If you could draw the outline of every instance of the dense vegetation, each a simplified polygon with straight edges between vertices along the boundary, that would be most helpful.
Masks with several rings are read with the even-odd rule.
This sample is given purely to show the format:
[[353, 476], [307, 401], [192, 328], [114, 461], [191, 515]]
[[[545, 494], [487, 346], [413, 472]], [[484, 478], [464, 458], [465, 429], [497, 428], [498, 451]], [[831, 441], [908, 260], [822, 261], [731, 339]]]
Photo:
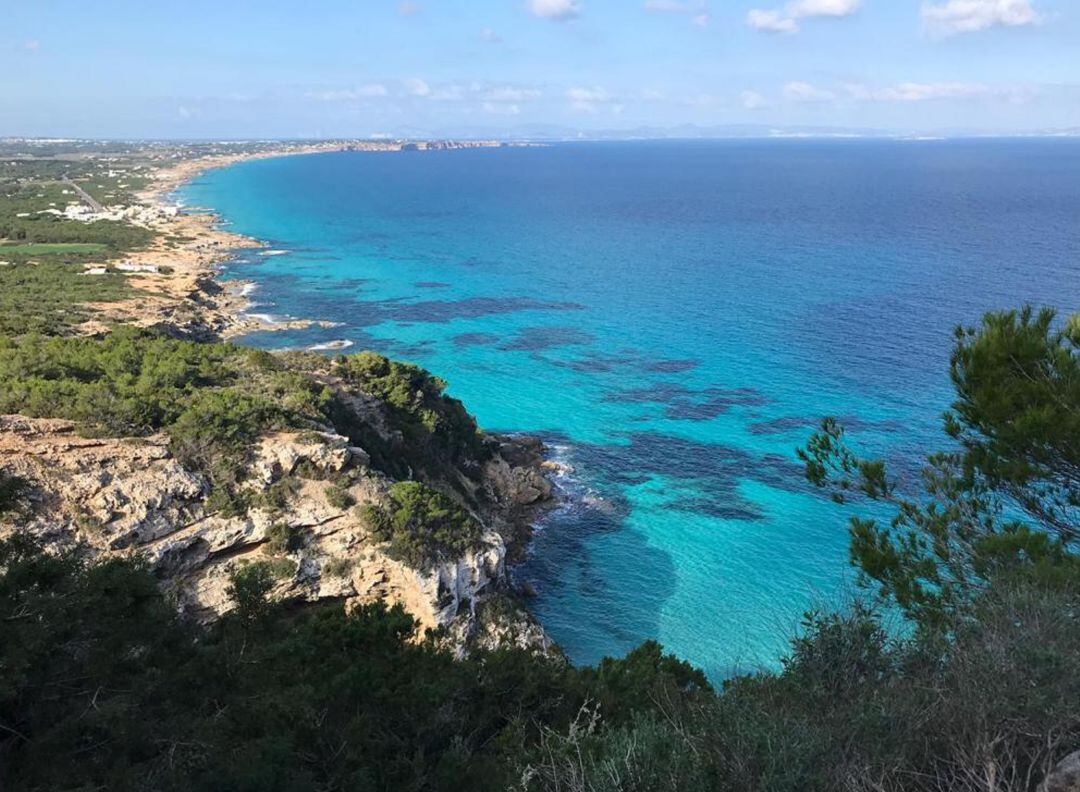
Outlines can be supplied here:
[[[733, 678], [714, 692], [699, 673], [647, 643], [626, 658], [579, 671], [512, 650], [453, 659], [427, 641], [412, 641], [413, 625], [400, 610], [324, 608], [295, 613], [265, 601], [275, 572], [257, 564], [239, 570], [231, 590], [239, 608], [204, 631], [179, 622], [147, 570], [132, 560], [87, 564], [74, 556], [48, 556], [23, 537], [0, 545], [0, 787], [14, 789], [386, 790], [468, 788], [487, 790], [1033, 790], [1055, 760], [1080, 746], [1080, 575], [1075, 553], [1078, 335], [1047, 312], [988, 315], [981, 327], [960, 330], [951, 366], [958, 397], [944, 424], [953, 444], [929, 459], [921, 484], [893, 480], [882, 463], [860, 459], [845, 443], [842, 427], [829, 420], [802, 453], [809, 477], [845, 501], [864, 496], [895, 505], [895, 517], [885, 524], [856, 517], [852, 524], [852, 558], [873, 596], [841, 613], [810, 613], [780, 671]], [[122, 333], [97, 354], [38, 339], [2, 350], [4, 398], [29, 381], [18, 403], [136, 430], [175, 424], [199, 398], [232, 403], [242, 379], [280, 415], [318, 410], [317, 393], [291, 394], [282, 365], [226, 347], [172, 347], [170, 342]], [[393, 510], [378, 515], [389, 541], [408, 541], [415, 532], [449, 528], [454, 542], [469, 519], [441, 496], [416, 483], [395, 485]], [[104, 401], [98, 389], [104, 376], [118, 392]], [[153, 355], [136, 355], [140, 343], [152, 344]]]
[[[77, 421], [84, 433], [102, 436], [140, 436], [162, 431], [168, 435], [173, 452], [182, 463], [205, 474], [211, 485], [211, 506], [233, 514], [249, 505], [242, 484], [252, 443], [260, 433], [277, 429], [335, 428], [365, 448], [379, 448], [386, 458], [427, 458], [425, 464], [404, 468], [389, 463], [382, 468], [391, 475], [428, 474], [435, 478], [451, 466], [482, 457], [487, 452], [474, 422], [459, 402], [442, 395], [443, 384], [417, 367], [391, 363], [371, 353], [317, 361], [328, 377], [339, 371], [350, 390], [385, 400], [385, 419], [398, 440], [383, 440], [375, 429], [344, 404], [342, 393], [297, 367], [310, 362], [304, 355], [280, 358], [269, 353], [225, 344], [199, 343], [169, 338], [153, 332], [123, 326], [103, 338], [41, 336], [0, 337], [0, 412]], [[430, 490], [420, 499], [403, 489], [395, 514], [394, 544], [406, 558], [435, 557], [475, 538], [475, 525], [451, 512], [445, 527], [435, 527], [441, 496]], [[432, 519], [430, 532], [425, 532], [410, 514], [417, 509]], [[461, 529], [461, 540], [452, 539], [450, 532]]]
[[140, 436], [162, 430], [168, 433], [173, 451], [182, 462], [204, 473], [212, 484], [214, 505], [233, 511], [244, 506], [237, 486], [242, 479], [249, 445], [259, 432], [325, 420], [324, 410], [331, 397], [326, 388], [297, 372], [290, 371], [269, 354], [223, 344], [202, 344], [175, 340], [131, 328], [119, 328], [104, 339], [28, 336], [0, 339], [0, 412], [19, 413], [34, 417], [66, 418], [76, 421], [85, 433], [107, 436]]
[[29, 332], [61, 334], [92, 317], [93, 313], [85, 304], [113, 301], [131, 296], [124, 274], [113, 271], [92, 275], [84, 275], [85, 263], [104, 264], [126, 252], [146, 246], [153, 237], [152, 231], [126, 223], [104, 220], [88, 223], [53, 215], [77, 198], [61, 180], [66, 174], [81, 182], [86, 190], [107, 203], [129, 202], [130, 191], [144, 185], [143, 177], [130, 173], [110, 175], [104, 164], [56, 160], [0, 162], [0, 263], [0, 333], [13, 336]]
[[414, 365], [392, 361], [373, 352], [363, 352], [340, 359], [338, 373], [348, 382], [384, 402], [389, 410], [392, 424], [401, 435], [402, 442], [391, 445], [371, 436], [365, 448], [378, 457], [384, 468], [402, 476], [418, 471], [437, 476], [448, 465], [467, 469], [472, 462], [483, 459], [488, 452], [475, 421], [460, 402], [443, 394], [447, 383]]
[[135, 562], [115, 560], [89, 565], [72, 555], [46, 556], [22, 537], [0, 544], [0, 616], [5, 628], [0, 648], [0, 787], [6, 790], [127, 789], [166, 790], [381, 790], [470, 788], [502, 790], [516, 782], [515, 757], [536, 741], [542, 727], [566, 725], [588, 699], [610, 701], [612, 722], [626, 722], [654, 695], [668, 699], [695, 695], [701, 676], [651, 647], [596, 671], [579, 671], [517, 651], [481, 653], [459, 661], [425, 641], [411, 641], [415, 625], [401, 610], [370, 606], [346, 614], [340, 605], [293, 615], [265, 601], [269, 579], [257, 566], [233, 579], [238, 610], [204, 632], [180, 622], [149, 571]]
[[0, 335], [15, 336], [25, 333], [60, 334], [91, 318], [94, 313], [84, 304], [115, 301], [131, 295], [124, 275], [114, 271], [87, 277], [71, 258], [90, 258], [84, 254], [66, 254], [63, 261], [57, 261], [54, 255], [23, 260], [6, 252], [0, 245], [0, 260], [9, 262], [0, 267]]
[[360, 508], [362, 519], [377, 540], [389, 543], [387, 554], [415, 568], [426, 568], [440, 561], [460, 557], [478, 544], [481, 534], [480, 526], [463, 510], [444, 494], [420, 482], [402, 481], [391, 485], [389, 509], [369, 504]]

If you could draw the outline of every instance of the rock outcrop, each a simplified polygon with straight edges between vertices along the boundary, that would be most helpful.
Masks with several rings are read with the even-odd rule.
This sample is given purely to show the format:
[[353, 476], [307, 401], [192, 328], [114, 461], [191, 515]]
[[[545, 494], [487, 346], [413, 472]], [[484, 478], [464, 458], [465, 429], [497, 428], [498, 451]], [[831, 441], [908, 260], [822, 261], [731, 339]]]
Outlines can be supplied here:
[[142, 553], [185, 614], [206, 621], [233, 607], [228, 592], [231, 573], [245, 562], [268, 562], [278, 581], [273, 596], [296, 602], [343, 601], [349, 606], [378, 600], [403, 606], [424, 629], [439, 629], [455, 647], [509, 643], [547, 650], [551, 644], [523, 609], [505, 601], [507, 546], [516, 547], [538, 509], [550, 499], [551, 489], [541, 472], [542, 448], [536, 440], [498, 437], [475, 485], [482, 494], [469, 508], [484, 530], [478, 546], [457, 558], [442, 560], [425, 569], [414, 569], [394, 558], [370, 533], [356, 507], [385, 504], [392, 480], [370, 466], [368, 453], [334, 432], [292, 431], [263, 435], [253, 447], [244, 484], [252, 505], [241, 515], [212, 510], [207, 480], [175, 459], [165, 435], [134, 438], [93, 438], [81, 436], [71, 421], [0, 415], [0, 469], [28, 481], [30, 506], [7, 531], [23, 526], [53, 546], [79, 545], [95, 555]]
[[1080, 751], [1075, 751], [1067, 756], [1057, 763], [1046, 778], [1038, 788], [1038, 792], [1080, 792]]

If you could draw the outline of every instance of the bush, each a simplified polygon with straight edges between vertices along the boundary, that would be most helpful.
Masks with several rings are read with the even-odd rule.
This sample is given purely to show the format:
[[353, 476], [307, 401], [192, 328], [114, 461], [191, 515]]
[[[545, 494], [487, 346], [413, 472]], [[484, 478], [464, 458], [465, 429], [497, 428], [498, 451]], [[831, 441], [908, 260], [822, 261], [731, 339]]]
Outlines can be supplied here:
[[268, 596], [273, 587], [275, 575], [267, 562], [253, 562], [241, 566], [230, 573], [230, 582], [226, 592], [235, 603], [238, 614], [243, 618], [248, 619], [265, 613], [269, 607]]
[[322, 571], [328, 576], [336, 578], [343, 578], [347, 576], [354, 565], [354, 563], [351, 559], [343, 557], [336, 557], [328, 560], [323, 566]]
[[13, 512], [17, 512], [24, 504], [24, 497], [28, 489], [28, 483], [24, 478], [0, 469], [0, 516]]
[[401, 445], [389, 446], [367, 427], [360, 427], [357, 439], [373, 456], [373, 460], [383, 469], [397, 476], [409, 475], [410, 470], [423, 472], [438, 478], [449, 464], [469, 468], [473, 462], [485, 460], [490, 453], [473, 418], [459, 401], [443, 394], [447, 383], [414, 365], [396, 362], [369, 351], [337, 358], [336, 370], [347, 383], [384, 402], [391, 428], [401, 433]]
[[[0, 266], [0, 333], [17, 336], [29, 333], [38, 333], [54, 335], [68, 332], [75, 326], [92, 318], [95, 312], [85, 304], [111, 302], [129, 297], [134, 293], [127, 284], [127, 275], [116, 272], [90, 276], [83, 274], [84, 268], [77, 262], [47, 260], [18, 260], [25, 258], [12, 256], [0, 246], [0, 260], [11, 261], [7, 266]], [[91, 256], [66, 256], [65, 258], [87, 259]]]
[[344, 486], [334, 484], [327, 487], [324, 492], [328, 503], [335, 509], [345, 510], [355, 505], [355, 499]]
[[[367, 353], [340, 360], [352, 383], [360, 382], [386, 404], [406, 440], [397, 450], [378, 440], [378, 433], [316, 377], [291, 369], [273, 354], [224, 344], [193, 343], [132, 328], [118, 328], [103, 339], [50, 337], [32, 334], [17, 338], [0, 336], [0, 412], [75, 420], [85, 434], [108, 436], [141, 436], [164, 430], [169, 436], [171, 450], [184, 465], [205, 474], [211, 485], [211, 506], [225, 514], [239, 514], [254, 503], [239, 485], [244, 480], [252, 442], [261, 433], [278, 429], [322, 430], [330, 425], [368, 448], [385, 451], [383, 469], [403, 475], [415, 470], [450, 479], [460, 471], [474, 470], [487, 452], [473, 420], [456, 401], [442, 395], [443, 384], [420, 370]], [[266, 495], [260, 505], [279, 511], [287, 507], [288, 485]], [[338, 488], [327, 492], [337, 508], [348, 508], [348, 494]], [[294, 355], [288, 358], [298, 364], [308, 358]]]
[[268, 537], [266, 543], [267, 550], [273, 554], [278, 555], [297, 551], [303, 547], [303, 539], [298, 529], [285, 523], [273, 523], [267, 531]]
[[247, 505], [237, 486], [243, 479], [251, 443], [259, 433], [274, 429], [326, 423], [327, 388], [300, 373], [287, 370], [272, 355], [225, 344], [203, 344], [173, 339], [131, 328], [119, 328], [103, 339], [27, 336], [17, 339], [0, 337], [0, 411], [75, 420], [86, 434], [110, 436], [141, 436], [164, 430], [169, 435], [171, 450], [183, 464], [206, 475], [214, 492], [214, 505], [228, 513], [240, 512]]
[[5, 625], [0, 658], [0, 788], [14, 792], [51, 789], [255, 790], [277, 792], [323, 789], [506, 790], [512, 785], [513, 755], [541, 724], [561, 725], [582, 700], [572, 670], [520, 652], [483, 653], [460, 660], [414, 637], [415, 624], [401, 609], [368, 604], [346, 612], [340, 605], [297, 612], [267, 601], [274, 574], [265, 564], [249, 564], [233, 573], [232, 591], [237, 611], [202, 629], [179, 620], [148, 568], [129, 559], [89, 564], [74, 555], [45, 555], [33, 542], [20, 537], [0, 543], [0, 620]]
[[376, 540], [389, 543], [388, 555], [418, 569], [427, 568], [443, 560], [457, 557], [478, 546], [481, 535], [480, 527], [473, 519], [445, 495], [419, 482], [397, 482], [391, 487], [389, 509], [368, 504], [360, 508], [360, 518]]
[[[906, 641], [888, 637], [876, 614], [858, 606], [843, 614], [809, 615], [779, 674], [765, 672], [729, 679], [717, 695], [670, 696], [661, 685], [641, 680], [613, 697], [617, 710], [609, 715], [603, 703], [566, 730], [545, 735], [523, 766], [523, 790], [590, 790], [618, 789], [801, 792], [844, 790], [888, 790], [898, 792], [983, 792], [987, 789], [1032, 790], [1058, 759], [1080, 746], [1080, 678], [1075, 669], [1080, 652], [1080, 598], [1075, 587], [1051, 588], [1028, 578], [992, 586], [955, 625], [955, 640], [943, 643], [927, 632]], [[622, 661], [612, 661], [624, 675], [636, 664], [632, 654]], [[604, 703], [605, 687], [594, 682], [589, 690]], [[618, 709], [636, 701], [629, 713]]]

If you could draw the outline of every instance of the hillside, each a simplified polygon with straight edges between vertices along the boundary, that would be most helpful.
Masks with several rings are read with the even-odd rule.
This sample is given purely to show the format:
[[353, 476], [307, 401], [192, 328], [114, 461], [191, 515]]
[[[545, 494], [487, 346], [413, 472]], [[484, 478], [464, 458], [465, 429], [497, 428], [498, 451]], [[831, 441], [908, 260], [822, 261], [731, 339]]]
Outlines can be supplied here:
[[[78, 546], [93, 554], [138, 554], [148, 559], [183, 611], [203, 621], [229, 608], [228, 575], [253, 563], [272, 570], [276, 596], [286, 600], [402, 603], [424, 629], [442, 628], [459, 647], [483, 629], [477, 620], [487, 599], [507, 597], [506, 543], [519, 546], [537, 509], [551, 500], [540, 445], [530, 439], [485, 436], [460, 403], [443, 394], [444, 384], [421, 370], [368, 353], [330, 358], [312, 353], [268, 354], [212, 341], [250, 321], [213, 280], [214, 267], [240, 239], [215, 231], [207, 218], [176, 214], [159, 196], [195, 169], [265, 152], [171, 152], [179, 164], [163, 169], [154, 151], [135, 150], [110, 156], [12, 161], [3, 176], [1, 278], [10, 302], [6, 333], [0, 341], [0, 463], [6, 475], [22, 482], [28, 507], [13, 528], [27, 529], [56, 547]], [[525, 643], [547, 646], [544, 636], [511, 601]]]

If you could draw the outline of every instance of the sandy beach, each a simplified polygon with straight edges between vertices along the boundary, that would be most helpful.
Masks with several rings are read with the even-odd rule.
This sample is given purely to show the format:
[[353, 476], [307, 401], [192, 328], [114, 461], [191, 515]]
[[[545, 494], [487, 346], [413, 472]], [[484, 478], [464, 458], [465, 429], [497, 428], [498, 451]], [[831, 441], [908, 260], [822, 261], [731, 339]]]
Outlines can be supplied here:
[[142, 222], [156, 232], [154, 240], [146, 249], [130, 254], [113, 267], [133, 273], [128, 282], [138, 292], [127, 300], [96, 304], [99, 316], [81, 328], [86, 332], [99, 332], [110, 322], [165, 327], [178, 334], [210, 338], [229, 338], [255, 330], [308, 326], [310, 321], [267, 321], [268, 317], [249, 313], [251, 284], [233, 281], [227, 288], [215, 280], [223, 265], [240, 248], [264, 247], [262, 242], [218, 228], [219, 218], [210, 213], [189, 213], [178, 207], [171, 194], [182, 185], [206, 171], [256, 159], [340, 151], [342, 145], [316, 144], [256, 152], [209, 156], [183, 160], [155, 170], [152, 184], [136, 196], [147, 220]]
[[253, 284], [232, 280], [227, 287], [215, 280], [223, 265], [240, 248], [264, 248], [262, 256], [289, 252], [268, 249], [265, 243], [220, 228], [220, 218], [209, 212], [187, 212], [171, 197], [178, 188], [205, 172], [253, 160], [346, 151], [392, 152], [499, 146], [496, 141], [436, 142], [415, 143], [398, 141], [347, 141], [302, 144], [289, 143], [263, 150], [180, 159], [156, 168], [150, 186], [137, 194], [140, 222], [157, 233], [147, 249], [130, 254], [112, 267], [133, 273], [128, 282], [138, 293], [127, 300], [95, 304], [99, 316], [81, 326], [84, 333], [103, 332], [111, 321], [147, 327], [157, 326], [182, 335], [210, 339], [227, 339], [258, 330], [278, 330], [316, 325], [332, 327], [334, 323], [314, 320], [272, 317], [250, 312]]

